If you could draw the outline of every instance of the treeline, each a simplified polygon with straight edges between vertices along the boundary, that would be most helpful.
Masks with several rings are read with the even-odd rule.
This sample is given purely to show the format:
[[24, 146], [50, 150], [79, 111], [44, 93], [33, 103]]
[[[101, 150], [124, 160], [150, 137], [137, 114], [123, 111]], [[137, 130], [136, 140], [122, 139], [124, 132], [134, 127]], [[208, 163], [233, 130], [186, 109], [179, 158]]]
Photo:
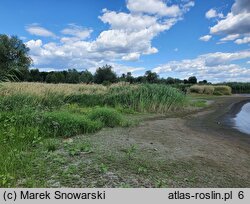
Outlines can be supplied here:
[[[40, 71], [37, 69], [25, 70], [19, 71], [15, 74], [19, 81], [35, 82], [56, 83], [70, 83], [74, 84], [81, 83], [85, 83], [89, 84], [92, 83], [108, 85], [108, 84], [120, 82], [127, 82], [132, 84], [134, 83], [171, 84], [197, 84], [197, 79], [195, 76], [192, 76], [187, 79], [183, 80], [175, 78], [170, 77], [166, 78], [161, 78], [154, 72], [150, 71], [146, 71], [143, 76], [134, 77], [131, 72], [125, 73], [119, 76], [114, 72], [112, 66], [107, 65], [98, 68], [94, 74], [93, 74], [87, 70], [83, 71], [77, 71], [76, 69], [72, 69], [61, 71], [54, 71], [48, 72]], [[207, 84], [206, 80], [198, 82], [198, 83], [203, 84]]]
[[[204, 80], [198, 82], [196, 77], [192, 76], [187, 79], [182, 80], [175, 78], [170, 77], [166, 78], [161, 78], [154, 72], [150, 71], [146, 71], [143, 76], [134, 77], [131, 72], [125, 73], [119, 76], [113, 71], [112, 67], [108, 65], [98, 68], [94, 74], [86, 70], [84, 71], [78, 71], [75, 69], [71, 69], [63, 71], [58, 71], [44, 72], [37, 69], [29, 69], [32, 63], [32, 59], [30, 57], [28, 53], [30, 49], [16, 36], [11, 36], [0, 34], [0, 82], [7, 81], [21, 81], [33, 82], [56, 83], [94, 83], [107, 85], [113, 83], [124, 81], [132, 84], [136, 83], [169, 84], [184, 91], [192, 85], [197, 84], [211, 84]], [[221, 85], [227, 85], [231, 87], [233, 93], [250, 93], [250, 83], [243, 83], [233, 82], [231, 83], [224, 83]]]
[[[58, 83], [94, 83], [107, 85], [111, 83], [114, 83], [122, 81], [131, 83], [150, 83], [173, 84], [196, 84], [198, 79], [194, 76], [188, 78], [184, 80], [168, 77], [167, 79], [161, 78], [154, 72], [150, 71], [146, 71], [143, 76], [136, 77], [132, 76], [132, 72], [125, 73], [119, 76], [114, 72], [111, 66], [107, 65], [98, 68], [94, 74], [86, 70], [80, 72], [75, 69], [70, 69], [66, 71], [61, 71], [41, 72], [37, 69], [29, 69], [32, 63], [32, 60], [29, 55], [29, 48], [16, 36], [9, 36], [4, 34], [0, 34], [0, 81], [22, 81], [35, 82]], [[205, 80], [199, 83], [207, 84], [207, 81]]]

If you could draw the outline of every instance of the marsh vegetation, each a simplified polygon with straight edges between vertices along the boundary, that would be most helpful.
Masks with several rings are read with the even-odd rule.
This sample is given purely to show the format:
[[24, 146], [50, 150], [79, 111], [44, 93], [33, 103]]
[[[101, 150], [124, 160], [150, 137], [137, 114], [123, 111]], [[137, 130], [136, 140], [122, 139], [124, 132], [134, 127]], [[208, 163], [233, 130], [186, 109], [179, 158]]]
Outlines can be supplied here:
[[[133, 86], [124, 84], [118, 84], [108, 87], [100, 85], [74, 85], [62, 84], [54, 85], [31, 83], [2, 83], [0, 87], [0, 147], [1, 154], [0, 161], [0, 183], [2, 187], [11, 186], [15, 186], [23, 179], [29, 179], [23, 186], [32, 185], [37, 185], [37, 178], [32, 178], [37, 176], [37, 168], [34, 168], [34, 162], [37, 162], [41, 169], [39, 174], [47, 174], [43, 169], [47, 166], [44, 158], [40, 159], [41, 154], [36, 150], [40, 149], [44, 152], [54, 152], [58, 147], [61, 139], [66, 140], [74, 136], [85, 134], [94, 133], [106, 127], [110, 128], [119, 127], [127, 127], [137, 124], [137, 120], [132, 116], [141, 113], [164, 113], [183, 109], [186, 102], [185, 96], [177, 90], [168, 86], [158, 85], [137, 85]], [[76, 147], [69, 147], [69, 151], [71, 156], [91, 151], [91, 146], [84, 143]]]

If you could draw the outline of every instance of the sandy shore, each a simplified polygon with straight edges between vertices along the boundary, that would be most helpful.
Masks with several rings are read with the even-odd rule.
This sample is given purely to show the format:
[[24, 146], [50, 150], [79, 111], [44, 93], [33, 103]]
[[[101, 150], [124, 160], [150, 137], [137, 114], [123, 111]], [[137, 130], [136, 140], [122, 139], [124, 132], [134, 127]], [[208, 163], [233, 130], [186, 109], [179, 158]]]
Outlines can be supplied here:
[[[116, 187], [124, 183], [132, 187], [157, 187], [156, 183], [159, 182], [168, 187], [250, 187], [250, 137], [232, 128], [229, 124], [225, 122], [229, 115], [238, 111], [242, 103], [238, 103], [249, 99], [248, 98], [239, 96], [231, 96], [227, 97], [219, 97], [212, 100], [216, 101], [209, 107], [195, 113], [186, 115], [163, 118], [153, 118], [145, 120], [139, 126], [127, 128], [123, 128], [105, 129], [87, 138], [100, 149], [97, 155], [101, 155], [101, 161], [109, 166], [112, 177], [107, 178], [101, 177], [99, 178], [106, 187]], [[132, 159], [126, 160], [126, 153], [132, 146], [136, 147], [134, 151], [134, 155]], [[78, 184], [77, 186], [84, 186], [87, 184]], [[137, 173], [141, 171], [144, 173]]]
[[236, 114], [240, 111], [242, 106], [246, 103], [250, 101], [250, 95], [235, 95], [228, 97], [221, 97], [216, 99], [215, 103], [205, 110], [198, 113], [192, 116], [192, 120], [188, 120], [187, 123], [188, 126], [195, 130], [202, 132], [210, 133], [211, 136], [218, 137], [226, 138], [231, 141], [240, 144], [249, 148], [250, 142], [250, 136], [239, 131], [235, 129], [231, 119], [235, 117]]
[[[229, 124], [225, 122], [231, 114], [236, 114], [243, 102], [249, 98], [239, 96], [230, 96], [211, 98], [214, 102], [208, 108], [191, 113], [169, 115], [164, 117], [160, 116], [155, 117], [151, 115], [143, 116], [144, 119], [138, 126], [125, 128], [106, 128], [95, 134], [83, 135], [73, 138], [72, 137], [71, 146], [87, 140], [93, 147], [93, 152], [90, 154], [80, 154], [73, 157], [66, 156], [67, 162], [63, 165], [58, 167], [57, 172], [63, 172], [67, 169], [76, 169], [74, 176], [74, 180], [55, 175], [51, 178], [48, 178], [50, 185], [47, 187], [149, 187], [250, 187], [250, 137], [232, 128]], [[68, 155], [63, 146], [57, 153], [61, 155]]]

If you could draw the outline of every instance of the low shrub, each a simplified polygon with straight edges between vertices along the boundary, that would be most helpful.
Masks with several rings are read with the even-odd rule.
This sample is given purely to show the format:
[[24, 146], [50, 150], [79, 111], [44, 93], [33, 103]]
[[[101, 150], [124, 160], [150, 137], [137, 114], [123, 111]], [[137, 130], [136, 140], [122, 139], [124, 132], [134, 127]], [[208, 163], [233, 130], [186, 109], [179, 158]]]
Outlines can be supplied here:
[[214, 95], [231, 95], [232, 94], [232, 90], [231, 87], [227, 86], [223, 86], [225, 85], [221, 86], [214, 86], [215, 91], [214, 89]]
[[88, 115], [88, 118], [95, 121], [99, 121], [103, 123], [105, 127], [106, 126], [109, 127], [113, 127], [121, 125], [123, 120], [122, 119], [122, 115], [118, 112], [115, 110], [111, 108], [103, 107], [99, 107], [101, 108], [96, 108], [91, 111]]
[[75, 103], [83, 106], [90, 107], [94, 106], [103, 105], [103, 94], [90, 94], [92, 95], [86, 94], [72, 94], [74, 95], [70, 95], [66, 97], [65, 96], [64, 102], [67, 103]]
[[194, 85], [190, 87], [190, 92], [193, 93], [203, 94], [204, 92], [204, 86]]
[[213, 95], [215, 88], [212, 86], [205, 85], [204, 88], [204, 92], [202, 93], [209, 95]]
[[220, 86], [204, 85], [194, 85], [190, 87], [190, 92], [193, 93], [201, 94], [214, 95], [231, 95], [232, 91], [230, 87], [228, 86]]
[[69, 137], [74, 136], [79, 134], [90, 133], [96, 132], [96, 131], [101, 129], [103, 125], [100, 121], [94, 121], [90, 120], [87, 116], [83, 115], [73, 114], [66, 112], [59, 111], [57, 112], [48, 112], [44, 114], [43, 119], [40, 130], [44, 132], [43, 135], [58, 137], [56, 136]]
[[214, 91], [214, 87], [210, 85], [194, 85], [190, 87], [190, 92], [193, 93], [203, 94], [212, 95]]

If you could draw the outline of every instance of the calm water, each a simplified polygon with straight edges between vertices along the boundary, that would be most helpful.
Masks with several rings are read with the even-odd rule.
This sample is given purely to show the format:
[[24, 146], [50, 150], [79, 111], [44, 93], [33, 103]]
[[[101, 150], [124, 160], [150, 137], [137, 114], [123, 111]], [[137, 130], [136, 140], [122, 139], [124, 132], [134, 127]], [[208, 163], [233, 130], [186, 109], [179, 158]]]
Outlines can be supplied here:
[[250, 103], [245, 103], [247, 104], [243, 105], [241, 110], [236, 116], [234, 119], [235, 124], [235, 128], [236, 128], [240, 131], [242, 132], [250, 135]]

